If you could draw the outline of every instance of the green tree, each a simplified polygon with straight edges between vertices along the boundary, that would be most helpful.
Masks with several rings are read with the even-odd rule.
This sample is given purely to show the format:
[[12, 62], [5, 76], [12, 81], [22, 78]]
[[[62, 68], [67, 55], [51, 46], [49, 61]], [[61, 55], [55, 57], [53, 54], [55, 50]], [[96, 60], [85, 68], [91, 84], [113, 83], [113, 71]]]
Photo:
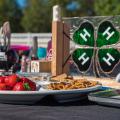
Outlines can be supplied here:
[[65, 15], [70, 16], [68, 15], [69, 13], [67, 11], [66, 6], [72, 1], [70, 0], [48, 0], [48, 6], [50, 6], [52, 12], [52, 7], [55, 5], [60, 5], [62, 14], [62, 16], [67, 16]]
[[[78, 1], [80, 0], [74, 0], [75, 1], [71, 0], [48, 0], [48, 4], [50, 7], [51, 8], [55, 5], [60, 5], [61, 9], [62, 16], [65, 17], [73, 17], [81, 15], [80, 14], [80, 9], [81, 11], [80, 7], [79, 8], [75, 10], [71, 10], [66, 7], [71, 4], [73, 3], [71, 2], [77, 2], [78, 4], [79, 7], [80, 6], [79, 3]], [[51, 10], [52, 12], [52, 9]]]
[[[65, 17], [76, 17], [89, 15], [93, 15], [93, 0], [62, 0], [27, 0], [27, 5], [25, 9], [24, 10], [24, 16], [22, 20], [22, 24], [24, 27], [26, 32], [50, 32], [51, 30], [52, 13], [52, 9], [54, 5], [60, 5], [62, 12], [62, 16]], [[76, 8], [71, 10], [67, 8], [69, 7], [68, 6], [71, 4], [76, 4]], [[89, 14], [88, 12], [89, 10]]]
[[[57, 4], [61, 6], [62, 10], [62, 16], [69, 17], [74, 17], [85, 16], [88, 15], [86, 16], [90, 15], [94, 15], [93, 6], [95, 5], [93, 3], [95, 2], [92, 0], [48, 0], [49, 7], [50, 5], [51, 7]], [[76, 6], [77, 7], [73, 6], [76, 8], [72, 9], [74, 8], [70, 9], [72, 10], [68, 9], [68, 6], [71, 4], [75, 4]]]
[[51, 11], [50, 11], [48, 6], [46, 0], [27, 0], [27, 5], [25, 9], [24, 10], [24, 16], [22, 20], [22, 24], [24, 27], [26, 32], [50, 32], [51, 30]]
[[23, 30], [23, 29], [20, 22], [21, 22], [22, 12], [17, 3], [16, 0], [0, 0], [0, 25], [4, 24], [3, 23], [3, 22], [8, 21], [10, 21], [11, 28], [12, 32], [22, 32]]
[[115, 15], [120, 14], [120, 1], [118, 0], [94, 0], [94, 7], [96, 15]]

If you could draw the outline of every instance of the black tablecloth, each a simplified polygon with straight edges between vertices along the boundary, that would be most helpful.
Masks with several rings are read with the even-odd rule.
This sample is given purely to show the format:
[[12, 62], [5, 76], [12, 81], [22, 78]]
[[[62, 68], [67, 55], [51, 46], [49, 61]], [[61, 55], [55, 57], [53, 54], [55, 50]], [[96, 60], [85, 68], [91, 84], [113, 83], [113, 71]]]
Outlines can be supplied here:
[[74, 102], [72, 103], [58, 103], [51, 98], [47, 98], [38, 103], [33, 105], [18, 105], [4, 104], [0, 104], [0, 120], [120, 120], [120, 109], [118, 108], [105, 106], [101, 106], [91, 102], [86, 99], [86, 100]]

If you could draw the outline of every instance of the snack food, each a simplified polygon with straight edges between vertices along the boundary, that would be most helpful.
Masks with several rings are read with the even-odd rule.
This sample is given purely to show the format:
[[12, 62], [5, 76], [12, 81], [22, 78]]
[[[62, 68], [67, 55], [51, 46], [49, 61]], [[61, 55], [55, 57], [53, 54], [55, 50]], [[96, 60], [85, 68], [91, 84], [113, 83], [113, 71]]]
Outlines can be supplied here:
[[47, 89], [54, 90], [66, 90], [75, 89], [79, 89], [91, 87], [100, 84], [96, 81], [89, 81], [85, 79], [81, 79], [77, 80], [72, 80], [68, 82], [62, 82], [56, 83], [52, 83], [48, 85], [47, 84]]
[[57, 82], [69, 82], [74, 79], [73, 78], [72, 76], [67, 76], [67, 74], [63, 73], [65, 74], [62, 74], [58, 76], [52, 77], [51, 80]]

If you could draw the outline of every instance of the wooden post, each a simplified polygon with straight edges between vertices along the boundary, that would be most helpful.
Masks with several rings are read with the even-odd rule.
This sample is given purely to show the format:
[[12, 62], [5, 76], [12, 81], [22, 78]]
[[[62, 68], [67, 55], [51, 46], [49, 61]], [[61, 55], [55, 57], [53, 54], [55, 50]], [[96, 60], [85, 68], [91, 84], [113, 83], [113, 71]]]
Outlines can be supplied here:
[[64, 32], [63, 37], [63, 65], [65, 64], [65, 67], [64, 65], [63, 68], [63, 73], [69, 73], [69, 65], [67, 61], [66, 65], [65, 63], [66, 61], [70, 54], [70, 39], [68, 38], [70, 35], [70, 28], [68, 24], [64, 23], [63, 24], [63, 34]]
[[52, 76], [56, 76], [60, 74], [62, 74], [62, 69], [63, 57], [62, 59], [63, 55], [63, 47], [62, 49], [63, 45], [63, 24], [61, 20], [60, 7], [57, 5], [53, 7], [53, 15], [52, 30], [52, 61], [51, 68]]
[[[63, 23], [61, 19], [60, 9], [61, 8], [57, 5], [53, 7], [53, 15], [52, 30], [52, 59], [51, 68], [52, 76], [56, 76], [61, 74], [64, 73], [68, 73], [69, 71], [69, 67], [68, 63], [66, 64], [65, 63], [67, 59], [69, 55], [70, 40], [69, 40], [68, 36], [70, 36], [70, 31], [69, 26], [65, 23]], [[66, 65], [64, 66], [63, 66], [64, 64]]]

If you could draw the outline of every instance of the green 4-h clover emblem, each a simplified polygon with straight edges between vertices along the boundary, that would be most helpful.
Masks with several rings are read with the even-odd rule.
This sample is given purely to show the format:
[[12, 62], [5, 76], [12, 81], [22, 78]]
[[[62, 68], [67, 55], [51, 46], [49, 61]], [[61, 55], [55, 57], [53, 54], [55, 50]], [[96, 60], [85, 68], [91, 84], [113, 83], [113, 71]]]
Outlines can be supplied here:
[[83, 22], [75, 32], [73, 35], [73, 40], [79, 47], [73, 52], [72, 56], [73, 60], [78, 67], [80, 71], [80, 72], [84, 72], [88, 71], [91, 65], [92, 62], [94, 67], [95, 66], [96, 71], [98, 67], [100, 68], [102, 72], [107, 73], [111, 73], [115, 67], [118, 63], [120, 58], [120, 54], [118, 50], [116, 49], [115, 45], [118, 43], [119, 39], [119, 32], [114, 28], [113, 24], [109, 21], [103, 21], [99, 26], [97, 32], [97, 36], [95, 36], [95, 31], [93, 26], [91, 22], [88, 21], [84, 22]]

